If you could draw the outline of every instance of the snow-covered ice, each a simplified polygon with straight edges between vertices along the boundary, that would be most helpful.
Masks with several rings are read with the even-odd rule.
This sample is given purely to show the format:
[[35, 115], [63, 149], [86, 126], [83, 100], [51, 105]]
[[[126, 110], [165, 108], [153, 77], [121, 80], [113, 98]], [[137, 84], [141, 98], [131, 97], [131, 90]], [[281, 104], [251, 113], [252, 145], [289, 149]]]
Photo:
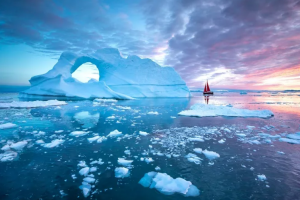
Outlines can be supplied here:
[[[38, 95], [59, 96], [88, 98], [123, 99], [131, 99], [137, 97], [189, 97], [190, 93], [186, 84], [173, 67], [161, 67], [156, 63], [149, 59], [142, 59], [133, 55], [123, 58], [117, 49], [105, 48], [96, 51], [78, 55], [74, 53], [66, 52], [62, 53], [58, 61], [51, 70], [44, 74], [35, 76], [29, 80], [31, 87], [23, 92], [21, 95]], [[72, 73], [76, 71], [81, 65], [89, 61], [97, 67], [101, 75], [99, 80], [93, 80], [86, 83], [81, 82], [72, 77]]]
[[273, 112], [269, 110], [256, 110], [242, 109], [231, 107], [223, 106], [221, 105], [203, 104], [198, 103], [191, 106], [189, 110], [185, 110], [180, 112], [179, 115], [185, 116], [200, 117], [210, 117], [221, 116], [242, 117], [251, 117], [268, 118], [274, 116]]

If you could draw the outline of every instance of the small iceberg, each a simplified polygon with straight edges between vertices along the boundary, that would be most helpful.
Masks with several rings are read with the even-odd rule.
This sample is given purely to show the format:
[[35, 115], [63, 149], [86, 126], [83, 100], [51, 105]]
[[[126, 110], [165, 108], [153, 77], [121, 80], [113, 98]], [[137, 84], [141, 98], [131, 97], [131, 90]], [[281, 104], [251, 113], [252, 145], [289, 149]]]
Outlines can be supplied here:
[[171, 194], [177, 193], [181, 194], [187, 197], [190, 196], [196, 196], [200, 195], [200, 190], [189, 181], [187, 181], [182, 178], [177, 178], [175, 179], [165, 173], [153, 172], [149, 172], [144, 175], [144, 177], [139, 181], [139, 185], [140, 184], [144, 187], [154, 188], [163, 194], [168, 195], [173, 195]]
[[220, 157], [221, 156], [217, 153], [213, 151], [212, 151], [205, 150], [201, 152], [210, 160], [213, 160]]
[[53, 140], [49, 143], [41, 144], [43, 147], [48, 148], [52, 148], [58, 146], [63, 143], [64, 143], [64, 140], [60, 139], [57, 139]]
[[239, 117], [251, 117], [268, 118], [274, 116], [273, 112], [269, 110], [256, 110], [242, 109], [231, 107], [224, 106], [220, 105], [210, 105], [197, 103], [190, 107], [190, 110], [185, 110], [180, 112], [178, 115], [184, 116], [201, 117], [213, 117], [218, 116]]

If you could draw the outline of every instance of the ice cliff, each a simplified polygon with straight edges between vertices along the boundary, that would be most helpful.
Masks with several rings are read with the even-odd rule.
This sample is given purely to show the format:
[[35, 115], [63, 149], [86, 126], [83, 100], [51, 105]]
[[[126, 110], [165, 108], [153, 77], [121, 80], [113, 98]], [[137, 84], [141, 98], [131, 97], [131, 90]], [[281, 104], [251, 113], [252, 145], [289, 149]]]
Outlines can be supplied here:
[[[125, 99], [149, 97], [188, 97], [190, 93], [186, 84], [175, 70], [171, 67], [162, 67], [150, 59], [142, 59], [137, 56], [130, 56], [123, 58], [117, 49], [104, 48], [90, 54], [80, 55], [68, 52], [62, 53], [58, 61], [51, 70], [44, 74], [32, 77], [30, 80], [31, 87], [27, 90], [23, 91], [22, 95], [31, 95], [54, 96], [89, 98], [106, 98]], [[94, 64], [98, 68], [100, 76], [99, 81], [90, 81], [87, 83], [83, 83], [73, 78], [72, 73], [76, 71], [81, 65], [88, 62]]]

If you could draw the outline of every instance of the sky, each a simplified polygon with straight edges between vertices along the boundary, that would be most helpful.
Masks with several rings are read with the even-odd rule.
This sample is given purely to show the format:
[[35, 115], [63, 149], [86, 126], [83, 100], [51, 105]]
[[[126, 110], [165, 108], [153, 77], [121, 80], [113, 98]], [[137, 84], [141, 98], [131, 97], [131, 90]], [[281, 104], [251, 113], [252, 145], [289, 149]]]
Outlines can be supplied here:
[[267, 89], [271, 90], [300, 89], [300, 0], [163, 0], [159, 1], [139, 0], [45, 0], [0, 0], [0, 85], [29, 85], [28, 81], [32, 76], [45, 73], [52, 68], [61, 53], [65, 51], [71, 51], [77, 53], [88, 53], [103, 48], [109, 47], [118, 48], [122, 56], [135, 55], [145, 58], [150, 58], [162, 66], [169, 66], [174, 68], [186, 82], [189, 87], [203, 87], [205, 80], [209, 80], [211, 88], [238, 89]]

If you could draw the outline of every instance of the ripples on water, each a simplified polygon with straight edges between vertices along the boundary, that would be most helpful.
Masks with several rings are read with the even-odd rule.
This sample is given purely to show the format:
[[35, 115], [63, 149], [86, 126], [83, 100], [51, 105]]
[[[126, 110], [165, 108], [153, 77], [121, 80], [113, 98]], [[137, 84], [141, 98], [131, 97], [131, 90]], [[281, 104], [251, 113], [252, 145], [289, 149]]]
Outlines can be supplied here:
[[[236, 93], [229, 93], [217, 94], [209, 99], [209, 103], [216, 104], [231, 104], [235, 107], [254, 109], [268, 109], [274, 111], [275, 117], [268, 119], [220, 117], [194, 118], [176, 116], [179, 112], [198, 102], [204, 103], [204, 99], [200, 94], [194, 93], [194, 97], [190, 99], [180, 98], [135, 100], [129, 101], [119, 101], [115, 103], [104, 103], [96, 106], [90, 101], [69, 101], [67, 106], [28, 109], [0, 109], [0, 123], [6, 123], [11, 122], [17, 124], [18, 128], [0, 130], [1, 148], [9, 139], [14, 142], [28, 140], [28, 144], [14, 161], [0, 163], [0, 199], [84, 199], [82, 192], [79, 188], [84, 178], [77, 173], [81, 169], [76, 165], [81, 161], [85, 161], [90, 166], [89, 162], [101, 158], [104, 164], [96, 165], [99, 169], [93, 173], [97, 181], [92, 189], [95, 193], [87, 198], [98, 199], [247, 199], [299, 199], [300, 186], [300, 146], [274, 140], [269, 143], [263, 138], [257, 136], [261, 132], [276, 135], [299, 132], [300, 99], [297, 93], [250, 93], [243, 95]], [[147, 172], [154, 171], [157, 165], [161, 168], [161, 173], [166, 173], [174, 178], [179, 177], [192, 182], [200, 191], [200, 197], [184, 197], [178, 194], [168, 196], [160, 193], [154, 189], [145, 188], [137, 183]], [[130, 177], [122, 179], [115, 178], [114, 168], [119, 167], [117, 159], [122, 157], [133, 160]], [[112, 131], [116, 129], [129, 136], [120, 139], [109, 139], [100, 143], [89, 143], [87, 138], [92, 138], [96, 133], [100, 136], [106, 136]], [[195, 154], [193, 148], [200, 148], [216, 152], [221, 156], [217, 160], [210, 161], [202, 154]], [[37, 140], [51, 141], [59, 138], [66, 141], [60, 146], [48, 149], [36, 144]], [[188, 153], [193, 153], [203, 160], [200, 165], [189, 161], [185, 157]], [[79, 137], [69, 136], [70, 132], [85, 129], [90, 132], [86, 135]], [[16, 94], [0, 94], [1, 101], [10, 101], [17, 98]], [[189, 142], [187, 138], [201, 135], [206, 142]], [[144, 161], [140, 161], [141, 157], [152, 157], [154, 162], [148, 164]], [[264, 174], [267, 178], [266, 182], [257, 180], [259, 174]], [[139, 130], [151, 133], [146, 136], [138, 136]], [[148, 115], [152, 111], [157, 111], [160, 115]], [[38, 136], [35, 131], [42, 131], [46, 134]], [[261, 144], [250, 144], [256, 138]], [[236, 134], [245, 133], [246, 137], [240, 138]], [[126, 110], [119, 106], [129, 106], [131, 110]], [[124, 150], [130, 150], [131, 154], [126, 156]], [[115, 119], [106, 119], [110, 116], [115, 116]], [[226, 141], [222, 144], [218, 143], [221, 139]], [[61, 129], [63, 133], [54, 133]], [[78, 179], [72, 178], [73, 173]], [[165, 154], [173, 156], [168, 158]], [[165, 155], [157, 155], [158, 152]]]

